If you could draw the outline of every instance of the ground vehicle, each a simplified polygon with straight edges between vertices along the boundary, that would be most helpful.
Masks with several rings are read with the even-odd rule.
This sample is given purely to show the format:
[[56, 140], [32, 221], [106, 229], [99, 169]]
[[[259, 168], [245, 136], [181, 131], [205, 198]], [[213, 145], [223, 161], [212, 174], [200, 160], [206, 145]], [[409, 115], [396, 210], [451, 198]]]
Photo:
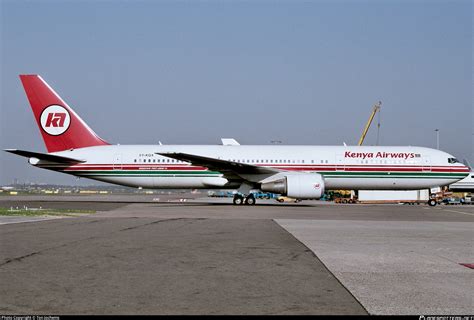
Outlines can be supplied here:
[[280, 196], [276, 198], [277, 201], [281, 203], [286, 202], [292, 202], [297, 203], [301, 201], [300, 199], [296, 199], [284, 196]]
[[254, 195], [256, 199], [271, 199], [276, 197], [276, 195], [272, 193], [258, 192], [254, 192], [253, 195]]
[[450, 197], [445, 199], [441, 202], [444, 204], [449, 205], [457, 205], [461, 204], [461, 199], [457, 197]]
[[474, 204], [474, 202], [472, 196], [468, 195], [461, 199], [461, 204], [466, 205]]
[[340, 197], [342, 198], [335, 198], [334, 201], [336, 203], [358, 203], [357, 197], [350, 198], [344, 197]]

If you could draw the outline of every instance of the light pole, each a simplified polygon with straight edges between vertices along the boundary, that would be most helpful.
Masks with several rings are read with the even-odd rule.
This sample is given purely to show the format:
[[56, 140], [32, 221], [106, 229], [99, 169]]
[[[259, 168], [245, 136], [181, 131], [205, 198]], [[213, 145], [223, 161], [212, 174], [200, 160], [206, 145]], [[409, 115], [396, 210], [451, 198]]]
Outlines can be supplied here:
[[437, 142], [437, 148], [439, 151], [439, 131], [441, 130], [438, 129], [433, 130], [436, 132]]

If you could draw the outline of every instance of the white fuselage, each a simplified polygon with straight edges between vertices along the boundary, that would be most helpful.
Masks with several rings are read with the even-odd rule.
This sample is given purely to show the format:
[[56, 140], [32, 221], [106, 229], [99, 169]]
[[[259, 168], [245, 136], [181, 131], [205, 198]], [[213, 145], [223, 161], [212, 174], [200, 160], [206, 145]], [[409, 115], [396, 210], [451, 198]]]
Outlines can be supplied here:
[[162, 156], [156, 153], [178, 152], [259, 166], [271, 167], [288, 171], [319, 173], [323, 176], [326, 189], [397, 189], [401, 190], [418, 189], [449, 185], [467, 176], [470, 170], [461, 163], [451, 163], [447, 160], [454, 157], [442, 151], [422, 147], [334, 146], [284, 146], [262, 145], [127, 145], [109, 145], [90, 147], [54, 153], [62, 156], [85, 160], [84, 163], [69, 165], [52, 164], [39, 161], [36, 166], [101, 181], [127, 186], [147, 188], [238, 188], [237, 184], [229, 182], [221, 173]]

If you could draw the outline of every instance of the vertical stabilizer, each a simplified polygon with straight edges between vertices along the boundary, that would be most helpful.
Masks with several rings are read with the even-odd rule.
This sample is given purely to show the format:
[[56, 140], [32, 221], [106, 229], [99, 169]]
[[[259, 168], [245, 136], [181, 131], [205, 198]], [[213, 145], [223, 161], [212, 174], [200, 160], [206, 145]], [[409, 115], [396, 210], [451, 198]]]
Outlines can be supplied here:
[[37, 123], [40, 130], [48, 152], [56, 152], [70, 149], [74, 149], [93, 146], [107, 145], [109, 144], [98, 136], [61, 98], [39, 75], [19, 75], [35, 117]]

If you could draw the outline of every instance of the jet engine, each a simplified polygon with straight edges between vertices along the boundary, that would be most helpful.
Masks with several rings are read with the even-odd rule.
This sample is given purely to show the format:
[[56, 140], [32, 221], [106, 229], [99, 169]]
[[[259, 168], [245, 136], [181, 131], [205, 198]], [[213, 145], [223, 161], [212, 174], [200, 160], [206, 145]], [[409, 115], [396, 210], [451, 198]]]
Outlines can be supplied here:
[[270, 177], [261, 182], [261, 191], [276, 193], [299, 199], [319, 199], [323, 195], [325, 188], [324, 179], [321, 174], [313, 173], [304, 173], [300, 174], [286, 173], [277, 177]]

